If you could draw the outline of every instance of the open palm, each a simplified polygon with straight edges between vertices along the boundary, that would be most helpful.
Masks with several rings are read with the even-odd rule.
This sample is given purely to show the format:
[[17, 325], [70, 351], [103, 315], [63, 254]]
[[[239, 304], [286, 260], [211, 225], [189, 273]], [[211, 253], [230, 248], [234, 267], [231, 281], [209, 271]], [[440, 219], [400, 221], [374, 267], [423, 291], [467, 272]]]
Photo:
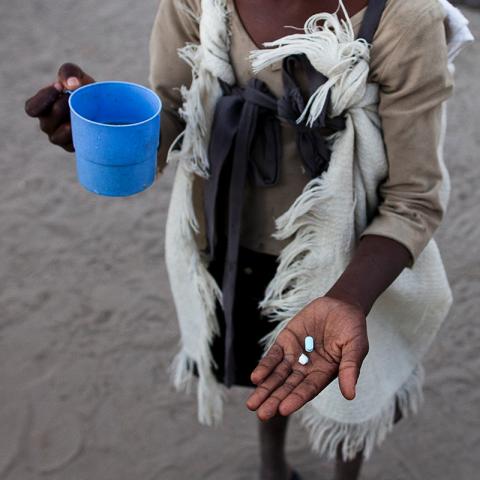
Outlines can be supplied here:
[[[368, 351], [368, 344], [365, 315], [360, 308], [345, 302], [327, 297], [322, 297], [313, 301], [303, 309], [287, 324], [269, 350], [252, 373], [251, 380], [257, 387], [247, 401], [247, 408], [256, 411], [260, 420], [267, 420], [279, 414], [286, 416], [296, 411], [319, 394], [338, 375], [341, 392], [346, 399], [350, 400], [355, 397], [355, 387], [359, 374], [361, 365]], [[310, 360], [305, 366], [298, 362], [299, 357], [304, 351], [304, 341], [306, 336], [312, 336], [314, 340], [314, 351], [307, 354]]]

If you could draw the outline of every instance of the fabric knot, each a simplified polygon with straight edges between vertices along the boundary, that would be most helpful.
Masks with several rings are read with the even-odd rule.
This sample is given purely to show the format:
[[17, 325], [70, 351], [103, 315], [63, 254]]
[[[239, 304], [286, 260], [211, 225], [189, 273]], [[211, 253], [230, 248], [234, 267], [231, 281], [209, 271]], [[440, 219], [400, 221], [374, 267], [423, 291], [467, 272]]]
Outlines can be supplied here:
[[295, 72], [302, 71], [308, 78], [309, 93], [313, 94], [319, 87], [327, 81], [327, 77], [314, 69], [305, 55], [290, 55], [283, 60], [282, 76], [285, 87], [285, 94], [278, 102], [278, 114], [296, 129], [296, 141], [298, 150], [308, 175], [312, 178], [319, 176], [328, 168], [331, 153], [328, 143], [329, 136], [345, 128], [345, 118], [341, 115], [333, 118], [328, 117], [328, 112], [330, 105], [330, 92], [328, 92], [327, 97], [320, 115], [316, 119], [311, 127], [307, 124], [304, 118], [299, 124], [298, 119], [306, 107], [306, 101], [295, 79]]

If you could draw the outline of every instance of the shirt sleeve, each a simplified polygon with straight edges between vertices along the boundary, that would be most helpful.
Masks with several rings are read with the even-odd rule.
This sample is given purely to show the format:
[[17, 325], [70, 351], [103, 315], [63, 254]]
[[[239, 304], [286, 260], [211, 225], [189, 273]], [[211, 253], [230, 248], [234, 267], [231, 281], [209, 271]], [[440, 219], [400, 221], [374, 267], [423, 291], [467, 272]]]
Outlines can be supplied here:
[[394, 239], [405, 246], [411, 254], [413, 263], [431, 238], [442, 220], [448, 200], [449, 184], [448, 174], [443, 163], [443, 130], [445, 110], [445, 101], [452, 93], [453, 79], [448, 67], [446, 37], [443, 11], [439, 8], [427, 8], [404, 29], [394, 49], [388, 57], [379, 74], [380, 85], [379, 108], [388, 163], [388, 176], [379, 187], [380, 203], [377, 214], [362, 235], [379, 235]]
[[189, 86], [192, 79], [191, 70], [187, 63], [178, 56], [178, 49], [189, 43], [199, 43], [199, 27], [196, 18], [199, 14], [199, 2], [195, 0], [160, 0], [149, 42], [150, 65], [149, 76], [149, 82], [151, 87], [160, 97], [162, 101], [161, 126], [161, 141], [158, 156], [158, 171], [161, 172], [165, 166], [168, 150], [172, 142], [184, 129], [185, 125], [178, 113], [178, 109], [183, 105], [180, 90], [181, 85]]

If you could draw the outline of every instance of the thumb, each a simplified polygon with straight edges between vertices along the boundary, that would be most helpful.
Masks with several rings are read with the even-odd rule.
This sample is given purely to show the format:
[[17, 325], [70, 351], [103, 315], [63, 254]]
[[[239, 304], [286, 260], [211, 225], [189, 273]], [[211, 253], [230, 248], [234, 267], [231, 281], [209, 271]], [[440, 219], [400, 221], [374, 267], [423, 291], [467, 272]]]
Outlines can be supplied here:
[[60, 66], [57, 76], [58, 78], [58, 83], [61, 85], [62, 89], [73, 90], [77, 89], [81, 86], [89, 84], [94, 82], [94, 79], [83, 71], [78, 65], [71, 63], [65, 63]]
[[356, 385], [359, 376], [362, 363], [368, 352], [368, 342], [365, 338], [365, 340], [355, 342], [353, 341], [344, 346], [342, 351], [342, 355], [339, 367], [339, 385], [343, 396], [348, 400], [354, 400], [356, 393]]

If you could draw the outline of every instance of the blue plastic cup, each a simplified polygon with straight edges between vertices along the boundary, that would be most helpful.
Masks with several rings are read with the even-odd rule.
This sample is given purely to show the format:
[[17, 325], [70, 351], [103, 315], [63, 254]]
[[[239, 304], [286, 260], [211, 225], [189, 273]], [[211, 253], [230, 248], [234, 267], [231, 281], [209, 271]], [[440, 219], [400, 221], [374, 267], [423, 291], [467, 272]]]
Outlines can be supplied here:
[[160, 114], [162, 106], [160, 98], [151, 90], [143, 86], [127, 82], [109, 81], [90, 84], [73, 91], [69, 99], [73, 141], [76, 154], [77, 177], [79, 181], [86, 189], [99, 195], [114, 196], [126, 196], [135, 194], [148, 188], [155, 180], [157, 169], [157, 152], [160, 140]]

